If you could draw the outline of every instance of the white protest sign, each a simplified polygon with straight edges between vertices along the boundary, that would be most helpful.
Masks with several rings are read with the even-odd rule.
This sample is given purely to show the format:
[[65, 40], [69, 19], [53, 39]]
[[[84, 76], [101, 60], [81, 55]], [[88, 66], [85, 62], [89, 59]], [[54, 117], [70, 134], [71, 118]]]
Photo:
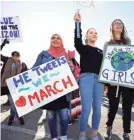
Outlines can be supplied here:
[[15, 41], [19, 42], [17, 41], [22, 41], [22, 37], [19, 18], [18, 16], [15, 17], [2, 17], [0, 20], [0, 36], [1, 40], [5, 40], [3, 39], [7, 38], [11, 41]]
[[104, 56], [100, 72], [99, 77], [99, 81], [106, 83], [114, 84], [116, 85], [120, 85], [126, 87], [134, 88], [134, 46], [130, 45], [132, 46], [112, 45], [108, 45], [106, 49], [106, 54], [105, 52]]
[[19, 116], [20, 117], [44, 105], [49, 103], [54, 100], [69, 93], [79, 88], [76, 81], [66, 61], [65, 57], [61, 57], [56, 59], [29, 70], [11, 78], [7, 79], [7, 84], [14, 103]]

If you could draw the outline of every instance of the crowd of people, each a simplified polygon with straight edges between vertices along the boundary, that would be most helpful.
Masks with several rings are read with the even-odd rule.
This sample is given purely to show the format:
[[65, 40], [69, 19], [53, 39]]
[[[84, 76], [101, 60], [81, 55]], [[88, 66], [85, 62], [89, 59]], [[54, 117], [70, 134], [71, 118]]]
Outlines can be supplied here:
[[[115, 45], [130, 45], [131, 41], [127, 35], [127, 31], [123, 22], [119, 19], [115, 19], [112, 23], [110, 27], [110, 35], [109, 41], [105, 42], [103, 50], [99, 49], [96, 45], [97, 37], [98, 37], [97, 32], [95, 28], [91, 28], [87, 30], [85, 37], [85, 43], [83, 43], [82, 38], [81, 19], [81, 15], [77, 13], [74, 17], [75, 26], [74, 33], [74, 46], [80, 56], [80, 64], [75, 60], [75, 55], [71, 55], [70, 51], [66, 50], [63, 43], [62, 38], [59, 34], [53, 34], [51, 38], [50, 44], [50, 48], [47, 50], [43, 50], [38, 56], [32, 68], [36, 67], [40, 65], [62, 56], [65, 56], [69, 66], [80, 88], [76, 90], [51, 102], [45, 105], [40, 108], [47, 111], [47, 116], [46, 116], [52, 140], [58, 140], [57, 125], [57, 118], [59, 115], [61, 130], [61, 140], [67, 140], [68, 125], [71, 125], [76, 119], [77, 121], [80, 115], [80, 129], [79, 140], [86, 140], [86, 132], [88, 121], [89, 116], [91, 111], [91, 106], [93, 110], [92, 119], [92, 127], [91, 140], [99, 140], [98, 133], [101, 117], [101, 108], [102, 100], [104, 92], [108, 95], [109, 107], [107, 116], [106, 129], [105, 136], [104, 134], [105, 139], [111, 139], [112, 133], [113, 124], [118, 108], [120, 99], [122, 96], [123, 124], [123, 140], [130, 140], [129, 134], [131, 131], [131, 115], [132, 105], [134, 101], [134, 89], [127, 87], [125, 87], [99, 82], [99, 74], [103, 58], [103, 54], [105, 54], [106, 47], [110, 44]], [[23, 116], [19, 118], [7, 85], [6, 80], [7, 79], [16, 75], [20, 73], [28, 70], [27, 65], [23, 62], [21, 62], [20, 55], [19, 51], [15, 51], [11, 53], [11, 57], [8, 57], [1, 55], [1, 61], [3, 62], [3, 66], [1, 70], [1, 95], [7, 95], [10, 105], [10, 114], [8, 122], [8, 125], [12, 125], [15, 117], [17, 117], [21, 125], [25, 125]], [[1, 50], [7, 42], [6, 41], [1, 44]], [[117, 89], [119, 89], [118, 96], [116, 94]], [[80, 33], [78, 37], [78, 32]]]

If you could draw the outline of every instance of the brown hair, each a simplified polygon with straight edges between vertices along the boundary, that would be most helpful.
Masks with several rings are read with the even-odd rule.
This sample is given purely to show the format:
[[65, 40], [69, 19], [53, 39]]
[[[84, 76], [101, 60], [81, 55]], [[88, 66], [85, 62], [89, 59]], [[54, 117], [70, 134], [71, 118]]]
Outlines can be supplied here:
[[116, 20], [117, 22], [117, 20], [121, 22], [123, 26], [123, 29], [121, 33], [121, 38], [120, 39], [121, 43], [125, 45], [130, 44], [131, 40], [129, 38], [127, 34], [127, 31], [125, 26], [123, 22], [119, 19], [115, 19], [112, 23], [110, 27], [110, 42], [114, 42], [116, 39], [114, 35], [113, 27], [115, 22]]

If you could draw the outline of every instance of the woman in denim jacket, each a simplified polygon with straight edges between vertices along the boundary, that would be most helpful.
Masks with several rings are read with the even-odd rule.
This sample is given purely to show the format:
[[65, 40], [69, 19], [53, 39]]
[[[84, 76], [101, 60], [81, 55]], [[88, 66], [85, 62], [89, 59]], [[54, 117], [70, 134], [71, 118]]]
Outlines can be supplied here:
[[[60, 119], [61, 133], [61, 140], [67, 140], [67, 136], [68, 122], [68, 110], [69, 104], [67, 100], [66, 96], [63, 96], [47, 104], [40, 108], [48, 110], [47, 111], [47, 116], [49, 128], [52, 140], [58, 140], [57, 125], [57, 114], [58, 114]], [[33, 67], [36, 67], [47, 62], [48, 62], [61, 56], [65, 56], [70, 67], [72, 66], [72, 64], [69, 60], [68, 55], [63, 46], [62, 39], [59, 34], [53, 34], [51, 38], [51, 43], [50, 48], [46, 51], [42, 51], [39, 55]]]

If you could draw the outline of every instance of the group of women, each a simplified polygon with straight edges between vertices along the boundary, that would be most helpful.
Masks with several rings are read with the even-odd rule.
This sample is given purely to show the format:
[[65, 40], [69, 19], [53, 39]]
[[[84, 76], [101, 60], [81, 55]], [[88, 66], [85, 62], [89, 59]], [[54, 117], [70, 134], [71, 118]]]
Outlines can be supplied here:
[[[96, 43], [98, 35], [95, 28], [91, 28], [87, 30], [85, 38], [85, 43], [83, 43], [82, 39], [81, 18], [81, 14], [75, 14], [74, 19], [75, 24], [74, 37], [74, 46], [79, 54], [80, 56], [80, 76], [78, 84], [79, 84], [80, 95], [81, 97], [82, 110], [80, 120], [80, 129], [79, 140], [86, 140], [86, 130], [87, 128], [89, 115], [91, 111], [91, 106], [93, 110], [92, 119], [92, 124], [91, 129], [92, 127], [91, 140], [99, 140], [98, 133], [99, 126], [101, 118], [101, 111], [102, 97], [106, 89], [109, 101], [109, 108], [106, 125], [106, 132], [104, 137], [107, 139], [111, 139], [113, 123], [115, 116], [117, 112], [120, 99], [122, 96], [123, 108], [122, 106], [123, 114], [123, 127], [124, 131], [123, 136], [123, 140], [130, 140], [129, 133], [132, 131], [130, 130], [131, 124], [131, 112], [132, 106], [134, 99], [134, 89], [120, 86], [119, 89], [118, 96], [116, 97], [117, 86], [115, 85], [106, 84], [99, 82], [98, 77], [100, 69], [102, 63], [103, 55], [105, 52], [105, 48], [108, 45], [130, 45], [131, 42], [126, 33], [126, 29], [124, 23], [119, 19], [115, 19], [112, 23], [110, 29], [110, 33], [111, 35], [109, 41], [104, 43], [104, 51], [96, 47]], [[69, 106], [69, 101], [67, 100], [67, 96], [63, 96], [42, 107], [42, 108], [47, 110], [47, 118], [50, 132], [52, 140], [58, 140], [57, 123], [57, 118], [59, 115], [61, 130], [60, 134], [61, 136], [61, 140], [67, 140], [67, 134], [69, 118], [68, 112]], [[44, 51], [44, 50], [39, 54], [35, 63], [32, 67], [35, 67], [57, 58], [63, 56], [65, 56], [69, 66], [73, 73], [73, 64], [68, 55], [67, 51], [65, 50], [62, 38], [59, 34], [53, 34], [51, 38], [50, 47], [48, 50]], [[79, 30], [80, 32], [80, 36], [77, 36]], [[79, 26], [76, 25], [79, 21]]]
[[[99, 126], [101, 117], [101, 107], [104, 90], [107, 90], [107, 93], [109, 101], [109, 106], [108, 119], [106, 123], [106, 132], [104, 137], [107, 139], [111, 138], [113, 122], [118, 109], [118, 106], [120, 101], [120, 97], [122, 96], [123, 104], [123, 126], [124, 130], [123, 139], [126, 140], [130, 140], [129, 134], [130, 132], [131, 116], [131, 112], [132, 106], [134, 99], [134, 89], [126, 87], [119, 87], [119, 92], [116, 98], [116, 92], [117, 86], [115, 85], [105, 84], [98, 81], [98, 77], [100, 69], [102, 63], [103, 55], [105, 52], [105, 47], [110, 44], [115, 45], [130, 45], [131, 43], [130, 39], [128, 38], [125, 26], [121, 20], [117, 19], [112, 22], [110, 29], [110, 33], [111, 35], [109, 41], [104, 43], [104, 51], [96, 47], [97, 36], [98, 38], [97, 32], [95, 28], [90, 28], [86, 33], [85, 42], [84, 46], [82, 39], [81, 18], [81, 14], [75, 14], [74, 19], [75, 23], [74, 38], [74, 46], [78, 52], [80, 56], [80, 70], [81, 68], [80, 74], [79, 85], [81, 100], [82, 107], [82, 111], [80, 119], [80, 131], [79, 140], [86, 140], [86, 132], [88, 121], [89, 115], [91, 111], [91, 105], [93, 109], [92, 120], [92, 129], [91, 140], [99, 140], [98, 133]], [[45, 109], [47, 109], [47, 116], [51, 137], [54, 140], [58, 140], [57, 125], [57, 115], [59, 115], [61, 128], [61, 140], [67, 140], [68, 120], [69, 122], [68, 115], [68, 108], [69, 104], [65, 96], [64, 96], [44, 106]], [[71, 69], [71, 71], [73, 66], [71, 61], [69, 61], [68, 55], [64, 47], [62, 39], [60, 35], [56, 34], [51, 36], [51, 41], [50, 48], [46, 51], [40, 53], [33, 67], [34, 67], [47, 62], [51, 60], [64, 55], [66, 58]], [[80, 30], [80, 36], [77, 35]], [[48, 55], [50, 57], [44, 57]], [[79, 23], [79, 26], [76, 24]]]

